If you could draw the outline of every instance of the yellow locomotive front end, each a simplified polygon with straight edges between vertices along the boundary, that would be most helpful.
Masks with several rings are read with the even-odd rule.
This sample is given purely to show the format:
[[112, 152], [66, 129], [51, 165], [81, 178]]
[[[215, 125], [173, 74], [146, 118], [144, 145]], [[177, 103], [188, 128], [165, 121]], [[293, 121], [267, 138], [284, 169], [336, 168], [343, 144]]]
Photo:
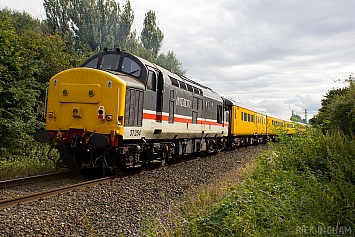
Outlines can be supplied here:
[[115, 134], [123, 134], [124, 130], [123, 128], [124, 108], [126, 87], [126, 83], [118, 77], [107, 72], [88, 68], [77, 68], [64, 71], [54, 76], [49, 82], [48, 95], [48, 102], [46, 116], [46, 131], [58, 131], [63, 140], [70, 134], [63, 134], [66, 132], [78, 130], [89, 134], [101, 134], [113, 136], [107, 143], [113, 143], [115, 138]]
[[[60, 152], [60, 158], [56, 165], [64, 166], [70, 169], [75, 169], [80, 168], [83, 163], [87, 163], [93, 166], [102, 166], [106, 161], [106, 156], [110, 156], [110, 147], [117, 147], [124, 134], [124, 124], [125, 102], [127, 82], [124, 74], [118, 75], [106, 71], [82, 67], [63, 71], [54, 76], [49, 82], [47, 99], [46, 118], [46, 128], [37, 132], [34, 136], [37, 141], [44, 142], [51, 141], [53, 149], [55, 147]], [[115, 168], [115, 163], [109, 165]]]

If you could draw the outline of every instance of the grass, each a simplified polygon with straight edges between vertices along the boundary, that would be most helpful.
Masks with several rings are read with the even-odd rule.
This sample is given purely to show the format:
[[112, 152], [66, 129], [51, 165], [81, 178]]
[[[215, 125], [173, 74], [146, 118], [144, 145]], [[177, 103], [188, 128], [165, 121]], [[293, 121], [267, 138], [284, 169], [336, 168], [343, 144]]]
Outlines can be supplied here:
[[[49, 150], [49, 145], [34, 142], [32, 143], [25, 144], [23, 149], [10, 150], [8, 149], [5, 150], [4, 148], [0, 149], [1, 154], [0, 161], [0, 179], [8, 179], [18, 177], [22, 177], [30, 175], [34, 175], [54, 171], [56, 170], [55, 164], [50, 160], [48, 159], [47, 154]], [[58, 154], [54, 151], [51, 152], [55, 159], [58, 159]]]
[[[164, 230], [164, 236], [301, 236], [305, 234], [317, 235], [328, 234], [354, 234], [355, 227], [355, 141], [339, 132], [324, 134], [315, 129], [304, 133], [299, 133], [291, 138], [283, 134], [280, 135], [280, 142], [276, 145], [272, 145], [266, 153], [260, 156], [240, 174], [238, 178], [232, 177], [211, 187], [207, 187], [195, 198], [191, 198], [178, 209], [175, 222], [179, 224], [174, 229]], [[159, 225], [151, 225], [155, 231], [147, 232], [147, 236], [159, 236]]]

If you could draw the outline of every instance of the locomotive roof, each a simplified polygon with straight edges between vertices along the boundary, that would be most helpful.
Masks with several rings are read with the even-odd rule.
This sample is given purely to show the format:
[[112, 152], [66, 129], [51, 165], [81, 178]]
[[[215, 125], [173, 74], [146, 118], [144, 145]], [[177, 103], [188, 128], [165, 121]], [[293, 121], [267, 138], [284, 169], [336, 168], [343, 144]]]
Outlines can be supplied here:
[[[117, 49], [114, 51], [104, 51], [94, 55], [84, 62], [80, 67], [90, 67], [95, 68], [101, 70], [106, 70], [102, 68], [103, 60], [104, 55], [113, 54], [119, 55], [123, 58], [127, 57], [134, 61], [140, 68], [139, 74], [134, 72], [136, 71], [128, 72], [123, 70], [123, 66], [122, 59], [120, 62], [116, 61], [115, 68], [111, 68], [105, 69], [116, 75], [116, 72], [120, 72], [126, 75], [133, 76], [145, 86], [147, 78], [148, 72], [148, 68], [155, 69], [153, 70], [160, 71], [169, 77], [164, 77], [166, 81], [170, 80], [171, 84], [171, 78], [181, 81], [185, 83], [201, 90], [203, 95], [215, 99], [222, 99], [219, 95], [210, 88], [194, 81], [184, 76], [181, 76], [171, 72], [170, 71], [147, 60], [140, 57], [121, 50]], [[95, 61], [97, 58], [97, 62]]]
[[124, 80], [126, 83], [127, 87], [133, 87], [138, 88], [144, 90], [145, 88], [145, 87], [141, 82], [136, 80], [131, 77], [130, 77], [123, 73], [119, 72], [110, 71], [109, 73], [119, 76], [120, 78], [124, 78]]

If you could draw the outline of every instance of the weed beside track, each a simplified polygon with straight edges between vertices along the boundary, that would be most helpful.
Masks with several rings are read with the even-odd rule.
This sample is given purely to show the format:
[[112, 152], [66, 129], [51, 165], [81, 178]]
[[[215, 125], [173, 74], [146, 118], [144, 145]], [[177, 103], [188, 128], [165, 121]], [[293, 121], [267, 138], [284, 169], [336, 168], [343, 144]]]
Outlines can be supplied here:
[[[324, 135], [318, 130], [312, 130], [307, 133], [300, 133], [292, 138], [281, 135], [279, 144], [273, 146], [249, 165], [240, 176], [233, 177], [233, 174], [218, 184], [201, 191], [196, 197], [192, 197], [177, 210], [180, 224], [176, 229], [164, 229], [164, 235], [177, 236], [300, 236], [307, 234], [312, 235], [349, 235], [355, 233], [355, 159], [355, 141], [338, 132]], [[161, 229], [158, 224], [152, 224], [146, 233], [151, 236], [157, 235]]]

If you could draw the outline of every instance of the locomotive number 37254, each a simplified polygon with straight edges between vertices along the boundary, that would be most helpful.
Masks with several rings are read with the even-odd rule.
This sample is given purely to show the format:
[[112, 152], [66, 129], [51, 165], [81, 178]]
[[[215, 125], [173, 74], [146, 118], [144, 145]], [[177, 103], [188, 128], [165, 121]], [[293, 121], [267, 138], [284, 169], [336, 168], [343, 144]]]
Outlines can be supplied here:
[[130, 130], [130, 136], [134, 136], [135, 137], [140, 136], [141, 132], [141, 130]]

